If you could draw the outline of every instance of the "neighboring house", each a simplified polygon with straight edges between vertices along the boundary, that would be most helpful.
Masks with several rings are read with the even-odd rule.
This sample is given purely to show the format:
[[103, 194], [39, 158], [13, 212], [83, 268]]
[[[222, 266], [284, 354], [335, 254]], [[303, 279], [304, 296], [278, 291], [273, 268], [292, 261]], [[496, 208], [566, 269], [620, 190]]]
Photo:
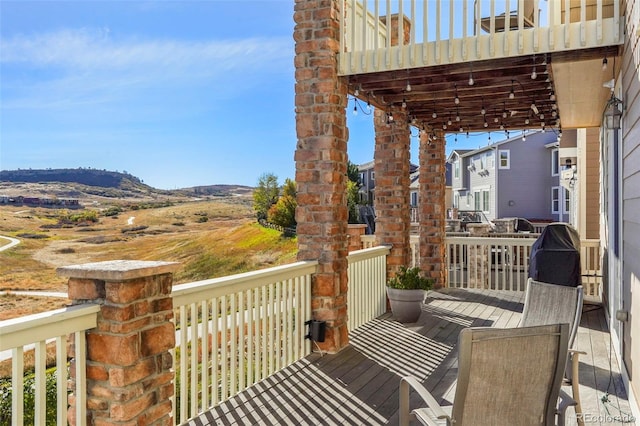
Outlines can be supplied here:
[[476, 150], [454, 150], [447, 159], [453, 170], [452, 184], [453, 206], [459, 210], [482, 210], [489, 220], [507, 217], [521, 217], [538, 220], [568, 221], [571, 208], [569, 192], [560, 185], [561, 166], [558, 155], [558, 137], [554, 131], [532, 131], [498, 142]]
[[[375, 179], [374, 164], [374, 160], [369, 162], [358, 165], [358, 169], [360, 173], [360, 179], [359, 200], [361, 204], [373, 204], [374, 200]], [[413, 175], [419, 167], [414, 164], [410, 164], [410, 173]]]
[[[358, 166], [360, 174], [360, 180], [361, 186], [359, 192], [361, 204], [373, 204], [374, 200], [375, 176], [373, 168], [375, 163], [371, 161]], [[419, 167], [414, 164], [410, 164], [410, 195], [411, 217], [411, 222], [417, 222], [417, 207], [419, 203]], [[445, 205], [447, 209], [453, 208], [452, 201], [451, 181], [452, 175], [451, 164], [447, 163], [445, 171], [446, 186], [445, 191]]]

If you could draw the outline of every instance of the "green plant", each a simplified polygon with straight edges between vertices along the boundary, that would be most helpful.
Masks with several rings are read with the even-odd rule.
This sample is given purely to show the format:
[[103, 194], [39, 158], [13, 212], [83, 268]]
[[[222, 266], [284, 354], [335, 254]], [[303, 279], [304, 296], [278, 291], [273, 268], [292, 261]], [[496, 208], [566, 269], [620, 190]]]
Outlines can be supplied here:
[[421, 271], [418, 267], [408, 268], [402, 265], [396, 275], [389, 279], [387, 283], [387, 287], [398, 289], [413, 289], [432, 290], [435, 281], [431, 278], [425, 277], [421, 275]]
[[[56, 425], [57, 406], [57, 394], [56, 367], [46, 370], [46, 426], [52, 426]], [[24, 390], [23, 401], [24, 425], [35, 425], [35, 375], [31, 372], [24, 375]], [[12, 394], [11, 381], [8, 377], [0, 380], [0, 424], [11, 424], [11, 414]]]

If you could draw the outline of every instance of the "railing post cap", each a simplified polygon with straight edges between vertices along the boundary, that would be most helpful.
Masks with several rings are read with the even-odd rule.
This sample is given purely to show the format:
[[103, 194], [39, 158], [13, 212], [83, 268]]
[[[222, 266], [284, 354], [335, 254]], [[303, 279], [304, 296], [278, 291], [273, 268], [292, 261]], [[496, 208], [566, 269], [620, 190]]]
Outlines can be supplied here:
[[59, 276], [83, 279], [94, 279], [108, 281], [133, 279], [143, 277], [175, 272], [180, 264], [176, 262], [152, 261], [120, 260], [113, 260], [111, 261], [98, 262], [60, 267], [56, 271]]

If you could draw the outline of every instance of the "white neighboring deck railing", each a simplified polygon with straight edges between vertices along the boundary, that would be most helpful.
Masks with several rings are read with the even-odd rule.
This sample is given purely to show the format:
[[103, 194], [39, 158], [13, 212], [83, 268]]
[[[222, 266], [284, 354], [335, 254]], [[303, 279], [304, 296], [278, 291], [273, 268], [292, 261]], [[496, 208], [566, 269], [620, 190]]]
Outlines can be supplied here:
[[173, 354], [177, 372], [174, 405], [179, 398], [180, 403], [179, 409], [174, 406], [175, 422], [181, 423], [190, 419], [309, 354], [311, 350], [311, 342], [305, 339], [306, 331], [305, 321], [311, 320], [311, 276], [316, 272], [317, 262], [311, 260], [267, 269], [175, 286], [172, 293], [178, 331], [176, 345], [180, 352]]
[[[75, 381], [77, 389], [86, 389], [86, 348], [85, 331], [97, 327], [97, 314], [100, 309], [99, 305], [78, 305], [70, 307], [8, 320], [0, 321], [0, 352], [11, 349], [12, 371], [12, 402], [11, 425], [23, 425], [25, 416], [24, 409], [25, 392], [24, 371], [24, 353], [34, 350], [35, 376], [34, 390], [27, 390], [34, 393], [35, 406], [33, 416], [35, 425], [45, 425], [47, 410], [47, 342], [55, 341], [55, 368], [57, 394], [56, 401], [56, 424], [67, 425], [68, 389], [67, 337], [72, 334], [75, 348]], [[79, 424], [86, 425], [86, 392], [77, 392], [75, 405], [76, 411], [75, 416]]]
[[[341, 44], [339, 59], [339, 72], [344, 75], [412, 68], [562, 51], [623, 44], [623, 20], [620, 0], [583, 0], [579, 2], [567, 0], [437, 0], [433, 1], [407, 0], [343, 0], [340, 20]], [[387, 25], [395, 15], [405, 16], [395, 25]], [[409, 32], [409, 43], [397, 45], [396, 40], [404, 40], [405, 31]], [[527, 5], [532, 11], [526, 16]], [[508, 20], [511, 25], [503, 25]]]
[[386, 257], [390, 251], [389, 246], [380, 246], [372, 248], [368, 248], [351, 252], [348, 256], [348, 297], [347, 301], [348, 311], [348, 330], [352, 331], [365, 323], [374, 319], [385, 313], [386, 309]]

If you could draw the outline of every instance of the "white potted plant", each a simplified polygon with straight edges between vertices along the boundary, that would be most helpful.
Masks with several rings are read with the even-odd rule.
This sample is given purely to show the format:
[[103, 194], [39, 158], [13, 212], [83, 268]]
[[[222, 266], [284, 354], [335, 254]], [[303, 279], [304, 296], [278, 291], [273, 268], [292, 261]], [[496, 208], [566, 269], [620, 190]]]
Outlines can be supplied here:
[[396, 274], [387, 283], [387, 295], [389, 299], [393, 316], [400, 322], [407, 323], [417, 322], [422, 310], [421, 306], [424, 300], [426, 291], [431, 290], [434, 284], [434, 280], [421, 275], [419, 267], [409, 268], [402, 266]]

